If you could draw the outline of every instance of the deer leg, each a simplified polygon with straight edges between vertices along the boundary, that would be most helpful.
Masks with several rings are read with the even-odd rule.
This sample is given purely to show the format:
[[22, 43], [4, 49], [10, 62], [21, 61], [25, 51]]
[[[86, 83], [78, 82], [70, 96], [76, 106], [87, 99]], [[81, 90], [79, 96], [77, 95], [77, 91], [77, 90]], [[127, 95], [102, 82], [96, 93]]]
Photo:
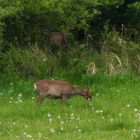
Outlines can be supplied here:
[[63, 106], [65, 101], [68, 99], [66, 95], [62, 94], [61, 97], [61, 104], [59, 105]]
[[38, 96], [37, 99], [37, 104], [40, 105], [43, 101], [45, 97], [43, 96]]

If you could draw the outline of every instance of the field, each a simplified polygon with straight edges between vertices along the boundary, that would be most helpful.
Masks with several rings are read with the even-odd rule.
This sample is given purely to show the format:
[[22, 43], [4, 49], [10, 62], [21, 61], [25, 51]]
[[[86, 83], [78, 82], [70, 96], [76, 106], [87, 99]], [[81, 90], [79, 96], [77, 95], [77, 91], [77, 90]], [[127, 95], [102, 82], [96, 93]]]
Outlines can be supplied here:
[[0, 140], [25, 140], [29, 139], [34, 140], [61, 140], [63, 139], [70, 140], [74, 139], [87, 140], [140, 140], [140, 78], [136, 76], [132, 75], [121, 75], [123, 76], [105, 77], [97, 76], [93, 77], [93, 81], [91, 81], [90, 88], [92, 95], [92, 101], [90, 102], [81, 97], [74, 97], [67, 101], [63, 107], [59, 106], [60, 102], [61, 101], [57, 100], [46, 99], [40, 107], [37, 107], [35, 100], [35, 95], [33, 91], [33, 81], [31, 80], [25, 81], [23, 80], [15, 82], [6, 83], [1, 81], [0, 88]]

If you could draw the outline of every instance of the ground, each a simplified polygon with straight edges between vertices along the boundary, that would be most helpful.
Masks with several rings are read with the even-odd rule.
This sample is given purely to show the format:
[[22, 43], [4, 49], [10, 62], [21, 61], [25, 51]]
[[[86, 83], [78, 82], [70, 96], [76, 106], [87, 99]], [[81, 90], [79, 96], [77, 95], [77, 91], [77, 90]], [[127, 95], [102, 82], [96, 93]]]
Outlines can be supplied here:
[[[60, 100], [46, 99], [40, 107], [37, 106], [35, 101], [36, 97], [34, 93], [28, 97], [21, 93], [25, 89], [21, 89], [19, 93], [13, 95], [11, 94], [7, 94], [4, 92], [17, 92], [14, 87], [13, 83], [9, 84], [9, 88], [7, 91], [1, 90], [0, 97], [0, 140], [25, 140], [29, 139], [36, 140], [59, 140], [64, 139], [71, 140], [73, 139], [88, 140], [140, 140], [140, 85], [140, 79], [137, 78], [132, 80], [128, 80], [127, 82], [119, 81], [112, 83], [101, 85], [95, 85], [91, 87], [92, 97], [93, 97], [91, 102], [87, 100], [82, 97], [73, 97], [65, 103], [66, 104], [62, 107], [59, 106]], [[32, 88], [30, 84], [28, 86]]]

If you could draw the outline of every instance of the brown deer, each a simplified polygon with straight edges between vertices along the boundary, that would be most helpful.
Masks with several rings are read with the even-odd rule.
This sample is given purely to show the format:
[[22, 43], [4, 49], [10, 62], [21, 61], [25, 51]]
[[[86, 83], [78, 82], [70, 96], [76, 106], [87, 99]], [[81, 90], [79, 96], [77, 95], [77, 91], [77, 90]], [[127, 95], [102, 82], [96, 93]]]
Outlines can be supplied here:
[[57, 45], [66, 47], [66, 37], [63, 32], [51, 32], [50, 35], [50, 45]]
[[75, 95], [79, 95], [85, 97], [87, 99], [91, 100], [91, 94], [90, 94], [88, 89], [84, 89], [82, 90], [69, 83], [65, 81], [55, 80], [40, 80], [34, 83], [34, 90], [36, 91], [37, 95], [37, 103], [39, 104], [43, 103], [42, 102], [46, 97], [54, 99], [60, 99], [61, 101], [61, 105], [63, 105], [64, 101]]

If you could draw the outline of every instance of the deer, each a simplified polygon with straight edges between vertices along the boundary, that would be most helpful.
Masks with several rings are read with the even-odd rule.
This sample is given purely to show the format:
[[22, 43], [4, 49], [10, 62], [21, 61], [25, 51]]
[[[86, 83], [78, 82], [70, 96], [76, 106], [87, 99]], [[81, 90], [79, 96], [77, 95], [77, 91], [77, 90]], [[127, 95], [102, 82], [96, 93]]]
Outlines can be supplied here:
[[46, 97], [48, 98], [55, 99], [59, 99], [61, 100], [61, 104], [60, 104], [62, 107], [65, 101], [73, 96], [74, 96], [78, 95], [83, 97], [86, 98], [86, 99], [91, 101], [91, 95], [89, 91], [89, 89], [85, 88], [87, 89], [81, 89], [77, 87], [66, 81], [56, 80], [40, 80], [34, 83], [34, 90], [37, 94], [37, 104], [40, 105]]
[[57, 45], [66, 47], [66, 37], [63, 32], [51, 32], [50, 35], [50, 45]]

